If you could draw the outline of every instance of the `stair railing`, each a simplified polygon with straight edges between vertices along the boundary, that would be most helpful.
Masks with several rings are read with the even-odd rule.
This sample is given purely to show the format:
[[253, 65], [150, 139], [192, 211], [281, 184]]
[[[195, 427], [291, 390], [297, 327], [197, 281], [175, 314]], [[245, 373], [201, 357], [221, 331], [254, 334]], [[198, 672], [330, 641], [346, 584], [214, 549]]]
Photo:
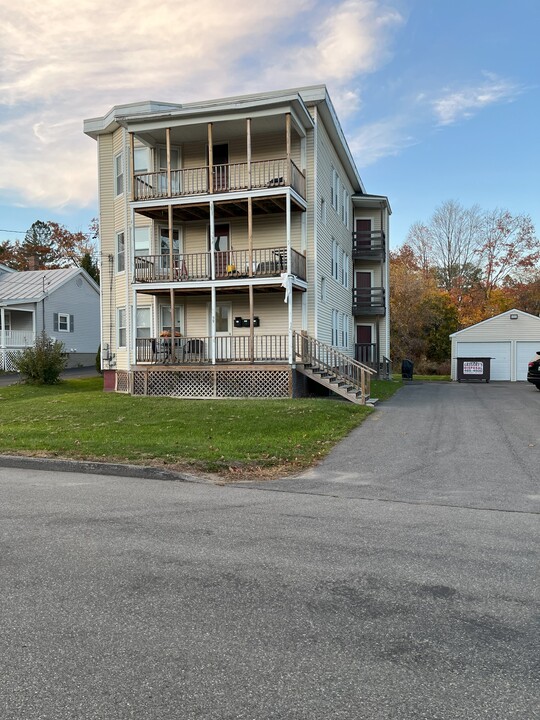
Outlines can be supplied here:
[[351, 358], [345, 354], [328, 345], [309, 336], [294, 332], [293, 337], [296, 360], [305, 365], [310, 365], [313, 370], [324, 372], [356, 388], [361, 392], [361, 399], [364, 403], [370, 398], [370, 383], [371, 375], [376, 374], [375, 370]]

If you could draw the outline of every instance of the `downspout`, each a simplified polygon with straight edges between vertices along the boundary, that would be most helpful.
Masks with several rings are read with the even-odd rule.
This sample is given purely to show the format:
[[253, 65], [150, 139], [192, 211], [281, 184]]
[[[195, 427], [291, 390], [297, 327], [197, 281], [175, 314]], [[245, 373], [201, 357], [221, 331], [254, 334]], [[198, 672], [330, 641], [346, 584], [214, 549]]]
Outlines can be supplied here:
[[293, 342], [293, 298], [292, 283], [291, 264], [292, 260], [291, 237], [291, 196], [289, 187], [286, 197], [286, 228], [287, 250], [287, 288], [286, 292], [290, 291], [288, 299], [288, 362], [291, 367], [294, 361]]
[[[125, 248], [125, 271], [126, 275], [125, 282], [125, 292], [127, 348], [128, 373], [130, 370], [131, 363], [132, 331], [132, 313], [130, 309], [130, 290], [133, 280], [135, 270], [134, 263], [134, 240], [135, 213], [133, 208], [129, 209], [128, 187], [124, 187], [124, 224], [126, 229]], [[125, 127], [122, 129], [123, 141], [123, 164], [124, 178], [128, 179], [127, 166], [127, 150], [128, 146], [127, 137], [127, 131]], [[118, 313], [116, 313], [115, 323], [116, 325], [116, 335], [118, 339]], [[132, 179], [130, 184], [134, 185]], [[116, 297], [115, 299], [115, 309], [116, 307]]]
[[[212, 284], [211, 291], [210, 334], [211, 356], [211, 364], [216, 365], [216, 338], [215, 334], [216, 322], [216, 291], [215, 284]], [[210, 200], [210, 227], [209, 231], [210, 235], [210, 248], [211, 270], [211, 276], [212, 280], [215, 280], [215, 249], [214, 245], [215, 241], [214, 201]]]

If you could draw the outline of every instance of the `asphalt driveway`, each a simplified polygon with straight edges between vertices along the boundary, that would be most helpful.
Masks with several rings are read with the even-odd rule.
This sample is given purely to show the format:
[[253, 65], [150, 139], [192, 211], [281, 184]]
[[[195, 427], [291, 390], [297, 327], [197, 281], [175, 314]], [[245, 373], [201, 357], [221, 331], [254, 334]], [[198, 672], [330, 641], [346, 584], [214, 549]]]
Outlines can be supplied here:
[[414, 382], [407, 385], [388, 401], [378, 407], [377, 412], [353, 432], [317, 467], [293, 481], [275, 481], [272, 488], [349, 497], [476, 508], [491, 508], [506, 511], [540, 512], [540, 393], [530, 383], [464, 383]]

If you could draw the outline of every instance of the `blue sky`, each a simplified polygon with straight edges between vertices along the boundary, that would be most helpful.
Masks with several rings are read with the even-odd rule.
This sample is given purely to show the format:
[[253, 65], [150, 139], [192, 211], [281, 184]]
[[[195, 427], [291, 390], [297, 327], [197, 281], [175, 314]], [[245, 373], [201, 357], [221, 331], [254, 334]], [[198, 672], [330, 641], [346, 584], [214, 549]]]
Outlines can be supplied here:
[[[96, 143], [82, 134], [82, 119], [102, 115], [114, 104], [148, 99], [184, 102], [326, 82], [368, 192], [389, 195], [392, 208], [392, 246], [401, 245], [412, 222], [428, 219], [437, 205], [450, 198], [486, 209], [506, 208], [515, 213], [529, 213], [540, 233], [540, 145], [538, 135], [540, 108], [540, 2], [534, 0], [346, 0], [334, 2], [311, 0], [228, 0], [227, 4], [216, 0], [140, 0], [135, 4], [111, 5], [109, 0], [43, 0], [39, 4], [23, 2], [4, 9], [0, 69], [0, 153], [3, 169], [0, 179], [0, 230], [24, 231], [36, 220], [55, 220], [74, 230], [85, 229], [96, 212]], [[13, 232], [0, 232], [0, 241], [23, 237]]]

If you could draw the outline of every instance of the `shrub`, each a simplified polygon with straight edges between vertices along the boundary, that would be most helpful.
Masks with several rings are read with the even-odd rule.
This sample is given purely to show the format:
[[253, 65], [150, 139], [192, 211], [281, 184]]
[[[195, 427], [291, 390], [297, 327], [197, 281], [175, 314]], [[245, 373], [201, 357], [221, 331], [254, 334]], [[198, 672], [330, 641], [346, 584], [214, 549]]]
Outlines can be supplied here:
[[38, 336], [34, 346], [26, 348], [13, 359], [14, 368], [25, 377], [24, 381], [31, 384], [54, 384], [58, 382], [60, 374], [65, 368], [67, 364], [63, 343], [51, 339], [43, 330]]

